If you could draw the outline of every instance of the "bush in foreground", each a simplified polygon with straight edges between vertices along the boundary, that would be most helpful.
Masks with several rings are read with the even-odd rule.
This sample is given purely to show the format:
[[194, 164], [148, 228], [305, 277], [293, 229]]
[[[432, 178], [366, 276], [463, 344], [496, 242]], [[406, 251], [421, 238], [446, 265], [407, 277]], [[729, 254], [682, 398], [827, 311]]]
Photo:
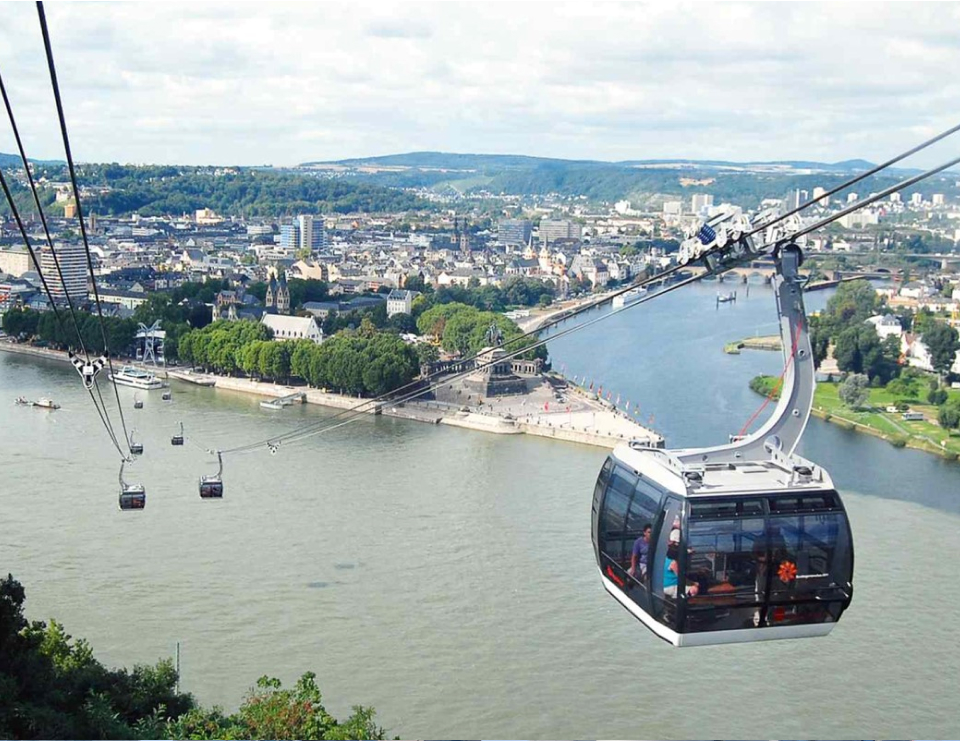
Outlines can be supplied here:
[[357, 705], [348, 719], [340, 722], [326, 711], [313, 673], [304, 674], [293, 689], [284, 689], [279, 680], [262, 676], [235, 714], [225, 715], [219, 707], [208, 710], [197, 705], [192, 695], [176, 692], [177, 674], [170, 659], [161, 660], [155, 666], [137, 665], [132, 671], [107, 669], [94, 658], [90, 645], [83, 639], [73, 640], [56, 621], [28, 623], [23, 613], [25, 589], [10, 575], [0, 581], [0, 738], [99, 739], [128, 738], [259, 739], [383, 739], [384, 730], [374, 723], [375, 710]]

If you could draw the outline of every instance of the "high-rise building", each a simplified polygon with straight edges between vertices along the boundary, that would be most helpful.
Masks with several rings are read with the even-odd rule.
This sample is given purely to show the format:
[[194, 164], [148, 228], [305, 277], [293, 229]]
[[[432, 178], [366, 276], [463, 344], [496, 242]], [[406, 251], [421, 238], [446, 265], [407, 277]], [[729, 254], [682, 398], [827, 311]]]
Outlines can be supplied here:
[[692, 212], [697, 215], [701, 215], [701, 212], [712, 206], [714, 202], [712, 194], [694, 194], [692, 197]]
[[934, 207], [943, 206], [945, 202], [945, 198], [944, 194], [932, 194], [932, 204]]
[[82, 304], [88, 300], [87, 267], [86, 255], [83, 245], [56, 243], [54, 247], [62, 276], [62, 282], [52, 252], [46, 247], [42, 249], [40, 259], [40, 268], [55, 302], [66, 304], [68, 295], [76, 303]]
[[324, 223], [322, 218], [316, 219], [311, 215], [300, 215], [297, 221], [297, 225], [299, 229], [299, 249], [304, 250], [317, 251], [322, 250], [325, 245], [325, 236]]
[[921, 193], [912, 193], [910, 202], [912, 206], [921, 206], [923, 201], [923, 197]]
[[856, 193], [849, 193], [847, 196], [846, 201], [848, 204], [852, 204], [858, 200], [858, 194]]
[[280, 227], [280, 241], [279, 245], [282, 250], [286, 250], [292, 252], [300, 249], [300, 228], [298, 223], [291, 224], [282, 224]]
[[516, 219], [500, 219], [498, 227], [498, 241], [502, 244], [521, 245], [525, 245], [529, 243], [532, 232], [532, 222], [528, 220]]
[[818, 186], [813, 189], [813, 198], [819, 206], [825, 207], [829, 205], [829, 197], [824, 197], [826, 190], [823, 188]]
[[580, 239], [582, 234], [581, 224], [568, 220], [559, 220], [541, 219], [539, 226], [539, 239], [541, 244], [546, 245], [558, 239]]

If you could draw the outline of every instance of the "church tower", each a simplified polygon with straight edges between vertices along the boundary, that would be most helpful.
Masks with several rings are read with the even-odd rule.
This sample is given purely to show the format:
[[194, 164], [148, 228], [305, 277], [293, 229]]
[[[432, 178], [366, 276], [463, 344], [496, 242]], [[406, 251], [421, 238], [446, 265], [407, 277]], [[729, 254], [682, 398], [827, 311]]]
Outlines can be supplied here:
[[275, 300], [277, 313], [282, 314], [290, 314], [290, 298], [289, 289], [287, 285], [285, 271], [280, 273]]
[[275, 306], [277, 291], [277, 284], [275, 276], [271, 274], [265, 296], [265, 306], [268, 311]]

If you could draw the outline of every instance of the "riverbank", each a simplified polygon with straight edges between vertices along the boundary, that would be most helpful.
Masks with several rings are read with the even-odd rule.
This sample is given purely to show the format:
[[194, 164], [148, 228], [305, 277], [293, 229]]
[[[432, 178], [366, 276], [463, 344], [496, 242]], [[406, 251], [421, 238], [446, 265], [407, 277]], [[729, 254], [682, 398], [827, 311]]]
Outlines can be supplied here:
[[[951, 461], [960, 460], [960, 436], [945, 430], [930, 420], [936, 417], [936, 407], [919, 403], [911, 404], [911, 411], [923, 413], [923, 420], [903, 420], [901, 412], [885, 411], [890, 405], [882, 397], [883, 389], [871, 389], [871, 396], [868, 400], [868, 406], [855, 410], [845, 406], [839, 397], [837, 383], [817, 383], [811, 413], [818, 418], [847, 430], [868, 434], [886, 441], [895, 447], [907, 447], [932, 453]], [[751, 382], [751, 389], [763, 395], [769, 394], [776, 379], [770, 376], [759, 376]]]
[[[576, 402], [556, 404], [556, 391], [545, 380], [543, 386], [526, 395], [502, 398], [477, 408], [459, 406], [432, 401], [408, 401], [401, 404], [365, 404], [363, 399], [303, 386], [284, 385], [242, 378], [190, 372], [190, 380], [184, 382], [266, 397], [279, 398], [301, 394], [303, 402], [344, 410], [357, 408], [358, 413], [378, 414], [433, 424], [440, 424], [495, 434], [526, 434], [607, 448], [612, 448], [625, 440], [640, 439], [651, 445], [662, 445], [662, 436], [636, 423], [604, 402], [591, 398], [575, 387], [567, 385], [565, 393], [576, 395]], [[175, 381], [181, 380], [178, 372], [170, 377]], [[550, 409], [550, 399], [555, 401]]]
[[[410, 401], [399, 405], [364, 403], [364, 399], [330, 392], [305, 386], [284, 385], [244, 378], [204, 373], [191, 369], [166, 370], [150, 366], [149, 370], [172, 381], [273, 398], [302, 394], [304, 402], [344, 410], [360, 407], [359, 413], [380, 414], [433, 424], [441, 424], [495, 434], [525, 434], [613, 449], [620, 442], [637, 439], [654, 446], [663, 445], [662, 436], [630, 419], [612, 406], [557, 377], [568, 403], [557, 403], [558, 389], [544, 378], [542, 385], [527, 394], [494, 400], [476, 408], [445, 404], [433, 401]], [[66, 352], [5, 341], [0, 343], [0, 351], [64, 362], [70, 362]]]

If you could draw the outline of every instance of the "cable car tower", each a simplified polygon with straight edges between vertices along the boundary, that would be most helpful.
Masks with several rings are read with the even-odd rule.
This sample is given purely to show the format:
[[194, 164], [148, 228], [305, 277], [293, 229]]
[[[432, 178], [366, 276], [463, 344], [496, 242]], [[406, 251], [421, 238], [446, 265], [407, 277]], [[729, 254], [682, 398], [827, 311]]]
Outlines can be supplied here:
[[[771, 250], [776, 263], [774, 286], [785, 363], [780, 398], [772, 417], [755, 433], [715, 447], [666, 451], [629, 443], [619, 445], [603, 465], [594, 492], [592, 516], [593, 544], [603, 585], [616, 600], [658, 636], [675, 646], [693, 646], [827, 635], [852, 601], [853, 550], [852, 537], [844, 506], [827, 471], [794, 453], [810, 414], [815, 385], [814, 366], [802, 296], [803, 280], [798, 271], [803, 257], [799, 245], [787, 241], [795, 228], [782, 224], [762, 241], [775, 247], [755, 251], [750, 235], [757, 232], [745, 217], [720, 217], [706, 224], [681, 246], [681, 261], [694, 262], [701, 252], [710, 253], [704, 262], [708, 273], [717, 273]], [[769, 221], [769, 214], [759, 214], [759, 221]]]

